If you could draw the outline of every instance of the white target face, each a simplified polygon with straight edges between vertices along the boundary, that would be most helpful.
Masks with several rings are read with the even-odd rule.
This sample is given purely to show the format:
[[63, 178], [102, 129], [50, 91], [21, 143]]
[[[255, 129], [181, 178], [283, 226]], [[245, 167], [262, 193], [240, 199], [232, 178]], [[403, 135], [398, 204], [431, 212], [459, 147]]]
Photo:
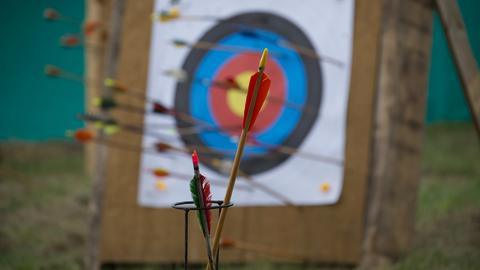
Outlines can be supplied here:
[[[343, 184], [346, 118], [351, 62], [354, 4], [354, 0], [270, 0], [241, 0], [204, 0], [200, 1], [180, 1], [178, 19], [166, 22], [154, 22], [152, 29], [147, 96], [151, 99], [145, 107], [152, 112], [152, 99], [170, 109], [169, 114], [147, 113], [144, 120], [143, 148], [153, 150], [142, 153], [138, 200], [140, 205], [150, 207], [170, 207], [174, 202], [190, 200], [189, 182], [193, 175], [190, 152], [195, 149], [199, 152], [201, 173], [211, 180], [213, 199], [223, 199], [242, 121], [245, 93], [250, 75], [255, 72], [261, 50], [268, 47], [270, 53], [265, 72], [272, 81], [269, 96], [248, 139], [234, 191], [232, 201], [238, 206], [269, 205], [324, 205], [337, 203], [341, 195]], [[171, 9], [169, 0], [156, 0], [155, 13]], [[154, 150], [160, 143], [168, 149], [159, 153]]]

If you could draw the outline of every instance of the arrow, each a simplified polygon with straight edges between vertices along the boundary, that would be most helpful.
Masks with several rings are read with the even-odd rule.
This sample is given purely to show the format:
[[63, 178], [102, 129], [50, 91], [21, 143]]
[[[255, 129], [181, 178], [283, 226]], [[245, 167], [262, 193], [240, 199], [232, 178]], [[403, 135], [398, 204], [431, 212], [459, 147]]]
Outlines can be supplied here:
[[[62, 15], [62, 14], [55, 9], [51, 8], [46, 8], [43, 13], [43, 18], [47, 21], [53, 22], [54, 21], [59, 21], [77, 25], [81, 25], [81, 20], [71, 17]], [[89, 36], [99, 29], [103, 27], [102, 23], [97, 21], [85, 21], [83, 24], [83, 33], [85, 36]]]
[[[231, 77], [224, 80], [212, 80], [205, 78], [193, 78], [194, 83], [199, 83], [206, 86], [215, 86], [224, 91], [232, 90], [238, 92], [244, 95], [247, 93], [247, 89], [240, 86], [234, 78]], [[160, 101], [149, 97], [138, 90], [133, 90], [128, 88], [122, 83], [108, 77], [105, 81], [105, 85], [111, 89], [116, 93], [133, 97], [146, 102], [155, 102], [159, 103]], [[267, 101], [275, 103], [285, 105], [285, 106], [296, 110], [303, 111], [310, 114], [315, 113], [315, 109], [311, 107], [291, 102], [280, 97], [272, 96], [267, 96]], [[176, 78], [179, 82], [184, 82], [188, 80], [188, 75], [184, 70], [178, 69], [171, 69], [169, 70], [165, 70], [164, 74]]]
[[[186, 47], [192, 49], [213, 50], [223, 51], [235, 53], [258, 54], [261, 50], [241, 46], [231, 45], [224, 45], [216, 43], [209, 42], [203, 41], [199, 41], [195, 43], [190, 43], [187, 41], [180, 39], [175, 39], [171, 41], [173, 45], [178, 48], [182, 48]], [[272, 55], [278, 57], [285, 57], [285, 54], [278, 52], [273, 52]]]
[[51, 8], [46, 8], [43, 13], [43, 18], [48, 21], [59, 21], [76, 24], [80, 24], [80, 20], [69, 16], [62, 15], [58, 10]]
[[[172, 124], [158, 123], [145, 123], [143, 127], [136, 125], [120, 122], [110, 117], [106, 118], [102, 116], [93, 114], [85, 114], [79, 114], [78, 118], [85, 121], [92, 122], [98, 124], [98, 128], [103, 128], [108, 127], [113, 129], [115, 127], [118, 132], [122, 128], [129, 130], [142, 131], [140, 132], [147, 131], [153, 129], [160, 129], [165, 130], [165, 129], [177, 132], [179, 134], [184, 135], [197, 134], [200, 132], [220, 132], [229, 130], [236, 131], [241, 129], [240, 125], [225, 126], [195, 127], [176, 127]], [[159, 134], [160, 137], [164, 134]], [[110, 134], [117, 133], [114, 132]]]
[[[243, 127], [242, 131], [233, 163], [230, 176], [229, 181], [223, 203], [225, 204], [229, 204], [232, 196], [235, 183], [247, 136], [253, 126], [269, 90], [270, 80], [264, 72], [268, 52], [265, 48], [259, 62], [258, 70], [255, 74], [251, 76], [245, 106], [243, 123]], [[226, 216], [228, 212], [228, 208], [226, 208], [221, 212], [216, 228], [213, 246], [213, 254], [217, 254], [219, 248], [219, 244]], [[207, 267], [208, 270], [212, 269], [212, 266], [208, 264]]]
[[[295, 206], [291, 200], [283, 194], [272, 189], [270, 187], [254, 180], [253, 177], [239, 169], [239, 176], [243, 177], [243, 178], [247, 183], [253, 187], [258, 189], [275, 198], [281, 202], [285, 205], [290, 206]], [[219, 170], [222, 171], [225, 169], [224, 164], [225, 161], [215, 158], [209, 158], [210, 160], [209, 161], [211, 165], [215, 167]]]
[[[79, 118], [86, 121], [97, 123], [96, 127], [99, 128], [104, 128], [107, 134], [111, 134], [123, 129], [126, 131], [149, 136], [160, 139], [165, 139], [166, 134], [155, 133], [151, 132], [144, 132], [145, 129], [139, 126], [121, 123], [111, 118], [106, 119], [95, 115], [87, 114], [80, 114]], [[343, 160], [308, 152], [300, 151], [297, 149], [289, 146], [270, 144], [257, 141], [254, 137], [250, 136], [247, 139], [247, 144], [254, 145], [266, 148], [272, 151], [289, 155], [295, 155], [302, 158], [324, 163], [331, 164], [337, 166], [343, 166]], [[194, 145], [182, 150], [184, 152], [191, 152], [195, 147], [209, 153], [218, 153], [224, 151], [222, 149], [212, 150], [211, 148], [199, 145]], [[229, 127], [203, 127], [203, 132], [213, 132], [229, 130], [237, 130], [238, 126], [237, 125]], [[179, 127], [177, 133], [187, 135], [202, 132], [197, 130], [195, 127], [189, 128], [183, 128]], [[265, 159], [272, 158], [274, 159], [278, 157], [273, 155], [264, 156]], [[253, 154], [253, 153], [248, 156], [261, 156], [261, 154]], [[223, 152], [227, 154], [231, 154], [230, 150]], [[100, 121], [103, 124], [98, 124]]]
[[93, 105], [99, 108], [104, 111], [108, 111], [113, 109], [117, 109], [133, 113], [144, 114], [148, 113], [162, 115], [167, 115], [171, 116], [176, 117], [184, 121], [194, 125], [199, 125], [195, 127], [186, 127], [185, 130], [179, 130], [180, 135], [182, 132], [186, 134], [190, 133], [199, 133], [194, 130], [197, 128], [209, 132], [221, 132], [229, 130], [235, 130], [239, 129], [239, 126], [215, 126], [182, 112], [176, 112], [169, 108], [158, 102], [153, 102], [151, 110], [147, 110], [133, 105], [127, 104], [118, 103], [115, 99], [111, 98], [99, 98], [97, 97], [92, 100]]
[[[92, 143], [99, 144], [118, 149], [140, 153], [144, 153], [157, 156], [159, 154], [156, 149], [148, 148], [144, 148], [111, 140], [101, 139], [97, 138], [96, 134], [92, 131], [87, 129], [78, 129], [73, 131], [67, 131], [66, 133], [67, 137], [73, 138], [76, 141], [83, 144]], [[152, 170], [152, 173], [158, 177], [174, 176], [179, 179], [187, 181], [192, 177], [188, 175], [176, 172], [168, 171], [163, 169], [156, 171]], [[217, 180], [212, 179], [210, 182], [215, 185], [225, 187], [226, 185], [225, 181]], [[245, 190], [251, 190], [251, 189], [241, 185], [240, 189]]]
[[[283, 38], [279, 40], [273, 39], [267, 37], [269, 42], [270, 42], [285, 48], [289, 48], [297, 51], [297, 53], [303, 56], [321, 61], [327, 63], [343, 68], [345, 64], [343, 61], [327, 56], [318, 54], [318, 53], [311, 49], [294, 43]], [[267, 38], [259, 34], [253, 29], [248, 29], [238, 32], [242, 35], [248, 38], [257, 39], [265, 39]]]
[[[170, 135], [146, 131], [141, 127], [136, 126], [127, 124], [122, 124], [112, 119], [102, 119], [101, 117], [89, 115], [84, 115], [80, 114], [78, 117], [83, 120], [95, 123], [96, 128], [106, 129], [105, 133], [110, 135], [122, 129], [128, 132], [136, 134], [144, 135], [163, 140], [167, 140], [177, 138], [174, 136], [168, 136]], [[201, 145], [188, 145], [186, 149], [176, 147], [169, 144], [163, 142], [155, 143], [155, 148], [160, 152], [165, 152], [168, 150], [173, 150], [186, 153], [193, 151], [195, 147], [201, 151], [206, 154], [216, 154], [220, 153], [226, 155], [231, 155], [233, 152], [233, 150], [225, 149], [212, 148]], [[254, 156], [259, 154], [250, 154]]]
[[[199, 78], [195, 77], [192, 82], [201, 84], [205, 86], [215, 86], [222, 90], [228, 91], [231, 90], [241, 93], [243, 95], [247, 95], [247, 89], [240, 86], [236, 80], [233, 77], [229, 77], [224, 80], [213, 80], [205, 78]], [[275, 103], [280, 104], [293, 109], [311, 114], [315, 113], [315, 109], [313, 107], [301, 105], [276, 96], [268, 96], [267, 101]], [[187, 73], [183, 70], [166, 70], [163, 74], [176, 78], [179, 82], [184, 82], [188, 81]]]
[[[80, 47], [86, 45], [87, 45], [92, 48], [99, 49], [103, 48], [103, 46], [99, 44], [86, 41], [83, 35], [78, 33], [73, 33], [75, 34], [64, 34], [64, 35], [60, 37], [60, 46], [66, 48], [73, 48]], [[90, 31], [94, 31], [92, 30], [87, 30]]]
[[[266, 40], [266, 38], [260, 35], [252, 28], [246, 25], [232, 22], [214, 16], [194, 15], [181, 15], [179, 10], [176, 7], [169, 10], [163, 10], [157, 14], [153, 14], [152, 18], [163, 23], [178, 20], [203, 20], [221, 22], [235, 25], [242, 29], [239, 33], [248, 38], [261, 39]], [[343, 68], [345, 64], [343, 61], [327, 56], [319, 54], [310, 48], [299, 45], [285, 39], [281, 39], [280, 41], [268, 38], [267, 41], [282, 47], [294, 49], [301, 55]], [[186, 46], [191, 48], [224, 50], [229, 51], [237, 52], [239, 51], [244, 52], [248, 49], [235, 46], [220, 46], [215, 43], [203, 42], [199, 42], [195, 44], [190, 44], [187, 42], [180, 40], [174, 40], [173, 42], [175, 46], [181, 47]]]
[[[160, 179], [167, 178], [165, 177], [170, 177], [169, 179], [173, 178], [177, 180], [188, 181], [190, 181], [191, 177], [192, 176], [185, 173], [181, 173], [165, 169], [165, 168], [160, 167], [156, 167], [156, 168], [145, 170], [149, 173]], [[215, 186], [223, 187], [227, 186], [227, 182], [220, 180], [210, 179], [210, 183]], [[251, 192], [252, 190], [251, 188], [244, 186], [239, 186], [239, 189], [244, 191]]]
[[287, 258], [291, 260], [300, 261], [300, 262], [304, 260], [304, 256], [300, 254], [296, 254], [270, 247], [261, 245], [254, 243], [250, 243], [239, 241], [226, 237], [221, 239], [220, 246], [223, 248], [232, 248], [249, 252], [260, 254], [265, 254], [274, 257], [283, 259]]
[[[280, 46], [293, 49], [297, 51], [301, 55], [343, 68], [345, 64], [343, 61], [325, 55], [321, 55], [309, 48], [292, 42], [285, 39], [278, 40], [264, 37], [255, 32], [255, 29], [246, 25], [229, 21], [215, 16], [197, 15], [181, 15], [180, 10], [174, 7], [169, 10], [163, 10], [152, 15], [152, 19], [162, 23], [176, 21], [184, 20], [188, 21], [195, 20], [211, 21], [222, 22], [234, 25], [241, 29], [243, 29], [239, 33], [246, 37], [250, 38], [267, 40], [267, 41]], [[187, 46], [191, 48], [207, 49], [214, 49], [238, 52], [239, 50], [245, 52], [245, 48], [233, 46], [219, 46], [215, 43], [203, 42], [199, 42], [195, 44], [190, 44], [181, 40], [174, 41], [174, 45], [181, 47], [183, 46]]]
[[200, 174], [199, 165], [199, 159], [196, 150], [194, 150], [192, 156], [192, 160], [194, 171], [194, 176], [190, 182], [190, 189], [192, 196], [193, 201], [196, 207], [200, 209], [197, 214], [203, 234], [205, 238], [208, 257], [208, 261], [212, 266], [213, 269], [213, 259], [211, 247], [210, 231], [211, 229], [211, 198], [210, 185], [206, 177]]
[[[235, 53], [252, 53], [256, 54], [260, 51], [258, 50], [247, 47], [232, 45], [224, 45], [216, 43], [204, 41], [199, 41], [195, 43], [191, 43], [181, 39], [173, 39], [172, 44], [176, 47], [181, 48], [186, 47], [191, 49], [212, 50], [223, 51]], [[334, 65], [338, 67], [343, 68], [345, 64], [340, 60], [336, 59], [332, 57], [320, 55], [314, 51], [306, 47], [289, 42], [283, 39], [280, 43], [284, 47], [289, 48], [295, 50], [299, 54], [306, 57], [323, 62]], [[273, 52], [271, 56], [278, 57], [286, 57], [287, 55], [283, 53], [279, 52]]]
[[[293, 204], [287, 197], [280, 193], [279, 193], [265, 185], [254, 181], [254, 179], [249, 175], [240, 170], [239, 171], [239, 175], [243, 177], [249, 185], [262, 191], [268, 194], [277, 199], [286, 205], [293, 206]], [[176, 151], [183, 153], [188, 153], [195, 147], [202, 149], [205, 154], [213, 152], [208, 148], [200, 146], [191, 146], [186, 149], [174, 146], [167, 143], [161, 142], [157, 142], [154, 147], [155, 153], [163, 153], [171, 150]], [[136, 147], [116, 142], [111, 142], [106, 141], [105, 144], [109, 146], [137, 152], [149, 152], [153, 150], [148, 148], [139, 149]], [[203, 158], [214, 167], [221, 170], [223, 166], [222, 161], [217, 158], [212, 158], [207, 156]], [[84, 141], [86, 140], [81, 138], [92, 138], [94, 135], [81, 131], [75, 136], [78, 141]]]
[[81, 76], [64, 70], [56, 66], [52, 65], [48, 64], [50, 65], [45, 65], [44, 70], [44, 74], [50, 77], [55, 78], [60, 78], [68, 80], [70, 80], [83, 83], [85, 79]]
[[[235, 79], [230, 77], [225, 80], [211, 80], [204, 78], [195, 78], [194, 81], [202, 84], [207, 86], [211, 85], [219, 87], [218, 88], [226, 91], [231, 90], [241, 93], [242, 95], [246, 95], [248, 89], [242, 87], [237, 83]], [[280, 97], [274, 96], [268, 96], [266, 100], [270, 102], [277, 103], [296, 110], [300, 111], [304, 111], [307, 113], [311, 114], [315, 113], [315, 109], [309, 106], [304, 106], [287, 100]]]
[[[206, 147], [196, 145], [185, 148], [177, 147], [164, 142], [159, 142], [155, 143], [153, 148], [142, 148], [119, 142], [110, 140], [98, 140], [93, 132], [85, 129], [81, 129], [74, 132], [69, 132], [68, 135], [75, 138], [78, 142], [86, 143], [90, 141], [125, 150], [141, 153], [143, 152], [157, 154], [164, 153], [170, 151], [174, 151], [182, 153], [187, 153], [191, 152], [191, 149], [197, 148], [202, 149], [202, 153], [206, 154], [207, 156], [203, 158], [211, 165], [221, 171], [225, 170], [225, 162], [217, 158], [209, 157], [208, 155], [214, 151]], [[277, 199], [284, 204], [288, 206], [294, 206], [292, 202], [287, 197], [265, 185], [254, 181], [254, 179], [248, 174], [239, 169], [239, 175], [244, 178], [247, 184], [264, 192]], [[101, 117], [92, 115], [85, 114], [83, 115], [79, 115], [79, 118], [86, 121], [94, 122], [96, 127], [101, 127], [108, 124], [106, 134], [109, 135], [113, 132], [118, 131], [120, 127], [110, 127], [117, 125], [116, 121], [110, 118], [106, 119], [102, 119]]]
[[157, 13], [153, 13], [151, 16], [152, 20], [157, 21], [164, 23], [173, 21], [178, 20], [202, 20], [217, 21], [222, 20], [217, 17], [213, 16], [199, 15], [186, 15], [188, 16], [182, 15], [181, 17], [180, 11], [178, 8], [174, 7], [167, 10], [161, 10], [161, 11]]

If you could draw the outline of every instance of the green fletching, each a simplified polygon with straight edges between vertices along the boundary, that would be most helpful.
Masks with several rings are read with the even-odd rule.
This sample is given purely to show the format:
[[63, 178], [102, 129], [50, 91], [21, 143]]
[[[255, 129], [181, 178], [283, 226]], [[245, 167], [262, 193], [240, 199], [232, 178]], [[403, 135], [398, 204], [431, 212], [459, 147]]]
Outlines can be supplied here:
[[[190, 189], [192, 197], [194, 203], [197, 208], [206, 208], [205, 205], [210, 206], [208, 202], [211, 198], [210, 191], [210, 186], [208, 182], [205, 177], [201, 175], [197, 173], [190, 181]], [[213, 267], [213, 259], [211, 246], [210, 241], [210, 223], [211, 213], [207, 210], [198, 210], [197, 213], [197, 217], [199, 221], [200, 227], [204, 237], [205, 237], [208, 257], [209, 258], [209, 262]], [[200, 175], [200, 177], [196, 176]], [[215, 270], [215, 268], [212, 269]]]
[[200, 207], [200, 199], [198, 193], [198, 182], [197, 177], [193, 177], [190, 182], [190, 189], [194, 203], [196, 207]]
[[[202, 206], [200, 202], [200, 199], [199, 190], [201, 190], [198, 185], [199, 185], [199, 179], [195, 176], [191, 179], [190, 184], [190, 189], [192, 196], [193, 201], [195, 205], [197, 208], [201, 208]], [[206, 224], [206, 218], [204, 214], [204, 211], [196, 211], [197, 213], [197, 217], [199, 221], [201, 230], [204, 236], [206, 236], [207, 232], [207, 228], [205, 228], [204, 224]]]

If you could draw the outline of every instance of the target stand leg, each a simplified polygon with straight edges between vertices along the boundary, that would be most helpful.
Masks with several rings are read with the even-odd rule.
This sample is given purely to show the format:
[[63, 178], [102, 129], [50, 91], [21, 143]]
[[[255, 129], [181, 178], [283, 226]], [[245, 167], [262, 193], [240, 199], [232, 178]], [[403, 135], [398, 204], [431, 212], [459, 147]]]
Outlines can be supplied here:
[[185, 220], [184, 224], [185, 226], [184, 231], [184, 235], [185, 239], [184, 240], [184, 269], [187, 270], [188, 270], [188, 217], [189, 211], [187, 208], [185, 211]]

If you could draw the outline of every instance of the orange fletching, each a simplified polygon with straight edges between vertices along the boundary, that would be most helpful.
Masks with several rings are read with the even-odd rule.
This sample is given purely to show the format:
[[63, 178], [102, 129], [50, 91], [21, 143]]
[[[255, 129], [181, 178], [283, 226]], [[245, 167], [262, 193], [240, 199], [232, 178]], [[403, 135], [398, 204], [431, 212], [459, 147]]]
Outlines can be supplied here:
[[79, 142], [84, 143], [88, 142], [94, 139], [95, 137], [95, 135], [91, 131], [84, 129], [77, 129], [79, 130], [75, 131], [73, 135], [75, 139]]
[[93, 34], [97, 28], [98, 29], [101, 25], [101, 23], [97, 21], [88, 21], [84, 23], [83, 29], [85, 36], [89, 36]]
[[[248, 128], [249, 132], [252, 128], [258, 115], [267, 96], [269, 89], [271, 81], [265, 73], [262, 73], [262, 79], [258, 90], [258, 94], [255, 102], [250, 124]], [[247, 96], [244, 111], [243, 128], [245, 128], [248, 112], [252, 101], [255, 85], [259, 74], [258, 72], [251, 76], [249, 84]]]
[[167, 171], [161, 168], [155, 168], [157, 169], [153, 169], [152, 172], [156, 177], [165, 177], [170, 175], [171, 174]]
[[230, 248], [235, 246], [235, 241], [233, 239], [227, 238], [225, 237], [220, 240], [221, 242], [220, 241], [220, 246], [226, 248]]

